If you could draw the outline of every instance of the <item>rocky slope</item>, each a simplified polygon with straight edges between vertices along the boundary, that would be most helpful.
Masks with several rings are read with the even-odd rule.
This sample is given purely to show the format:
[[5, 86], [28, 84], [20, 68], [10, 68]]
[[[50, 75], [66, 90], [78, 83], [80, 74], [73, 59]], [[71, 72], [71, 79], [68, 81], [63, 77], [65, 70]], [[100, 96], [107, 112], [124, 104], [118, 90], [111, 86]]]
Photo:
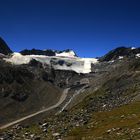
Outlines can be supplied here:
[[[0, 112], [2, 112], [0, 116], [1, 125], [36, 111], [42, 108], [50, 106], [58, 101], [64, 89], [69, 88], [68, 96], [62, 105], [48, 113], [40, 115], [31, 119], [24, 121], [20, 125], [16, 125], [1, 131], [0, 138], [7, 140], [7, 139], [20, 140], [28, 139], [35, 140], [56, 140], [60, 139], [69, 140], [97, 140], [105, 140], [110, 139], [115, 140], [130, 139], [137, 139], [140, 137], [139, 124], [139, 118], [140, 114], [138, 109], [140, 105], [140, 52], [140, 48], [132, 48], [120, 47], [112, 51], [100, 58], [98, 63], [91, 63], [91, 72], [84, 74], [78, 73], [72, 70], [54, 69], [51, 65], [47, 65], [36, 59], [32, 59], [29, 63], [17, 65], [7, 62], [2, 59], [0, 61], [1, 65], [0, 66]], [[42, 50], [41, 55], [46, 55]], [[33, 52], [29, 52], [29, 54]]]
[[132, 47], [129, 48], [125, 47], [119, 47], [111, 51], [104, 56], [99, 59], [101, 61], [110, 61], [118, 59], [121, 59], [122, 57], [133, 58], [138, 54], [140, 54], [140, 48], [136, 48]]
[[[89, 87], [85, 89], [85, 91], [76, 97], [75, 101], [77, 105], [72, 106], [58, 115], [49, 117], [49, 118], [44, 116], [44, 119], [36, 122], [30, 126], [23, 125], [15, 127], [3, 133], [3, 137], [10, 137], [16, 139], [32, 139], [32, 135], [34, 139], [46, 139], [50, 140], [55, 139], [59, 139], [59, 138], [68, 140], [79, 139], [92, 139], [94, 136], [94, 139], [116, 139], [128, 138], [132, 137], [134, 139], [138, 138], [139, 131], [138, 126], [139, 120], [137, 119], [139, 115], [139, 111], [138, 110], [139, 106], [140, 76], [140, 58], [128, 59], [121, 60], [117, 60], [113, 63], [107, 62], [101, 64], [97, 64], [101, 66], [95, 66], [95, 68], [99, 69], [99, 67], [106, 69], [103, 71], [97, 71], [89, 74], [86, 78], [88, 78], [90, 82]], [[71, 94], [75, 89], [75, 87], [71, 87]], [[128, 132], [130, 132], [133, 131], [133, 133], [128, 135]], [[8, 136], [12, 133], [15, 136]], [[129, 119], [133, 122], [129, 123], [128, 119]], [[95, 87], [99, 87], [96, 90]], [[76, 90], [78, 90], [77, 86]], [[120, 123], [116, 122], [120, 121]]]
[[0, 37], [0, 53], [6, 55], [11, 54], [13, 52], [11, 50], [3, 39]]
[[0, 120], [0, 124], [5, 124], [3, 123], [8, 122], [15, 119], [15, 118], [19, 118], [26, 115], [39, 110], [48, 106], [55, 104], [59, 99], [61, 95], [63, 90], [62, 88], [65, 88], [73, 85], [73, 81], [79, 81], [80, 78], [81, 80], [82, 75], [79, 75], [74, 72], [70, 71], [56, 70], [51, 69], [49, 66], [44, 68], [42, 64], [34, 60], [32, 60], [29, 64], [25, 65], [12, 65], [1, 60], [0, 63], [0, 93], [1, 91], [0, 98], [0, 109], [1, 113]]
[[36, 111], [43, 107], [45, 107], [55, 103], [59, 98], [61, 95], [61, 90], [57, 87], [52, 85], [52, 84], [49, 80], [44, 78], [44, 74], [40, 69], [36, 67], [36, 70], [34, 70], [34, 67], [24, 66], [14, 66], [7, 64], [4, 63], [6, 62], [1, 62], [0, 71], [0, 93], [1, 91], [0, 98], [0, 113], [1, 111], [0, 120], [0, 124], [5, 124], [3, 123], [8, 122], [16, 118], [19, 118], [25, 115]]

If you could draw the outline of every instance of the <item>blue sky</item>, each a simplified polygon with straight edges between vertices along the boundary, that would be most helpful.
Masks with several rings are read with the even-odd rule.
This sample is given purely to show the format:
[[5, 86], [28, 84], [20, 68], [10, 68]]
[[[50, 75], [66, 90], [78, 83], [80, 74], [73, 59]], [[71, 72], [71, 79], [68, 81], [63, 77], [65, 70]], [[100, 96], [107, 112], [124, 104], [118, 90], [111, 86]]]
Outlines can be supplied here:
[[71, 49], [75, 50], [78, 55], [84, 57], [93, 57], [100, 56], [112, 49], [121, 46], [133, 46], [140, 47], [140, 1], [138, 0], [0, 0], [0, 35], [6, 41], [13, 51], [19, 51], [27, 48], [28, 49], [36, 48], [37, 49], [54, 49], [58, 50]]

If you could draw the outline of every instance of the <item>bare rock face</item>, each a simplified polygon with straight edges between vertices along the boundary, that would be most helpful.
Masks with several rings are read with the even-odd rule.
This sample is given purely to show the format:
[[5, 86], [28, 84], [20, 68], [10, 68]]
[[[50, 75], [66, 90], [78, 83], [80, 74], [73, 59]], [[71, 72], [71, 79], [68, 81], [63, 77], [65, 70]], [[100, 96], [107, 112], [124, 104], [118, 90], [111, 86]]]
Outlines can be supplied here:
[[4, 40], [0, 37], [0, 53], [6, 55], [10, 54], [11, 53], [12, 53], [11, 49], [10, 49]]
[[120, 57], [126, 57], [131, 58], [135, 57], [135, 55], [140, 53], [140, 48], [135, 48], [131, 47], [133, 48], [123, 47], [124, 46], [120, 47], [119, 47], [111, 51], [102, 57], [100, 58], [99, 59], [100, 62], [107, 61], [115, 60], [119, 58]]
[[55, 52], [52, 50], [43, 50], [45, 51], [36, 49], [28, 50], [26, 49], [20, 52], [22, 55], [40, 55], [51, 56], [55, 56]]
[[26, 49], [25, 49], [19, 52], [23, 55], [38, 55], [53, 56], [58, 56], [56, 55], [63, 56], [64, 55], [65, 57], [66, 53], [68, 53], [66, 54], [72, 53], [72, 55], [77, 57], [76, 53], [72, 50], [68, 49], [61, 51], [48, 49], [44, 50], [34, 49], [34, 48], [30, 50]]

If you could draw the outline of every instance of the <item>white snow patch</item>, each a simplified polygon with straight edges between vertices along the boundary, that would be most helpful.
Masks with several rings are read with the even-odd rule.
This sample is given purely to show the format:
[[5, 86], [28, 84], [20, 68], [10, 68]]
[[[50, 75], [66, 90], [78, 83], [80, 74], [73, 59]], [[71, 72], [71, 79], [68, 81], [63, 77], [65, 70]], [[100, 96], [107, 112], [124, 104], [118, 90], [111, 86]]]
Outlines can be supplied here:
[[10, 62], [17, 65], [26, 64], [30, 62], [31, 58], [30, 57], [26, 57], [22, 55], [19, 53], [13, 53], [11, 58], [4, 58], [4, 60], [7, 60], [5, 61]]
[[116, 60], [113, 60], [109, 61], [109, 63], [114, 63], [115, 61]]
[[[91, 71], [91, 64], [95, 64], [98, 63], [98, 60], [94, 58], [85, 58], [73, 57], [69, 57], [70, 55], [66, 56], [68, 57], [55, 56], [51, 56], [37, 55], [23, 55], [19, 53], [13, 53], [13, 55], [9, 58], [4, 58], [4, 60], [11, 63], [16, 65], [27, 64], [33, 59], [34, 59], [44, 64], [51, 65], [54, 69], [65, 70], [69, 70], [74, 71], [78, 73], [90, 73]], [[65, 63], [61, 65], [60, 65], [59, 61], [63, 61]], [[52, 63], [53, 62], [55, 63]]]
[[37, 59], [40, 58], [45, 58], [45, 56], [41, 55], [26, 55], [26, 56], [19, 53], [15, 53], [17, 52], [13, 53], [11, 58], [4, 58], [4, 60], [8, 61], [6, 62], [11, 62], [11, 63], [16, 65], [27, 64], [33, 59], [39, 60]]
[[119, 56], [118, 60], [119, 58], [119, 60], [125, 58], [123, 56]]
[[72, 50], [68, 52], [56, 53], [56, 56], [65, 57], [75, 57], [75, 55], [74, 50], [73, 52]]
[[135, 57], [140, 57], [140, 53], [139, 53], [135, 55], [137, 56]]
[[131, 47], [131, 50], [137, 49], [135, 47]]

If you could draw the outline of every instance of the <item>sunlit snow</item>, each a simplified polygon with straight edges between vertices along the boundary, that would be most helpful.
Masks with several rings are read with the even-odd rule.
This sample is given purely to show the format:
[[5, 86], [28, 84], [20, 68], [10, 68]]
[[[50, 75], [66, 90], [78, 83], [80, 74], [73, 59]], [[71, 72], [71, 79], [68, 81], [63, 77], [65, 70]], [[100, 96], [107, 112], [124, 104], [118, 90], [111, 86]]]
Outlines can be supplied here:
[[139, 53], [135, 55], [137, 56], [135, 57], [140, 57], [140, 53]]
[[119, 56], [118, 60], [119, 58], [119, 60], [124, 58], [122, 57], [124, 56]]
[[135, 47], [131, 47], [131, 50], [137, 49]]
[[56, 56], [67, 57], [75, 57], [75, 54], [72, 50], [68, 52], [63, 51], [65, 52], [60, 53], [56, 53]]
[[[63, 70], [70, 70], [74, 71], [78, 73], [90, 73], [91, 71], [91, 64], [99, 63], [98, 62], [98, 60], [94, 58], [84, 58], [74, 57], [75, 54], [71, 53], [70, 52], [68, 56], [68, 52], [67, 55], [67, 56], [62, 55], [62, 53], [61, 54], [60, 56], [56, 55], [58, 56], [52, 56], [36, 55], [22, 55], [19, 53], [13, 53], [11, 57], [9, 58], [4, 58], [4, 60], [11, 63], [16, 65], [27, 64], [33, 59], [34, 59], [44, 64], [51, 65], [54, 69]], [[64, 54], [66, 54], [67, 53], [63, 53]]]

